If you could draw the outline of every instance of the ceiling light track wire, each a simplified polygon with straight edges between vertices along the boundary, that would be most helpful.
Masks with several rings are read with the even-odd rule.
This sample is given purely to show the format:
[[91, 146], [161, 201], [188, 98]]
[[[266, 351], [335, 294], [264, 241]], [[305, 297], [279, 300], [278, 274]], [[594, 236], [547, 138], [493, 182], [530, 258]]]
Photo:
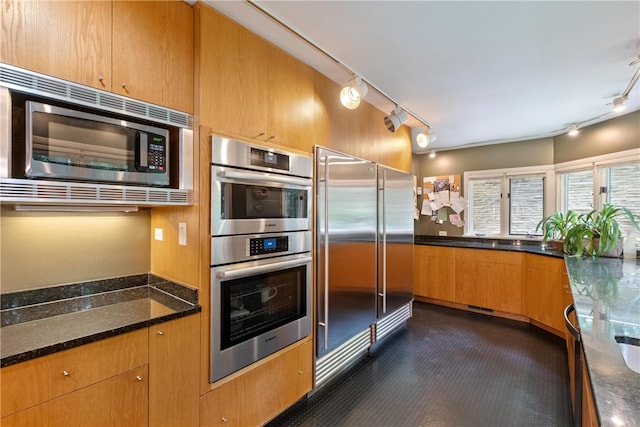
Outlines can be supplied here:
[[[396, 106], [400, 104], [386, 93], [366, 79], [359, 73], [353, 70], [334, 56], [320, 47], [312, 41], [300, 33], [280, 18], [274, 15], [255, 0], [244, 0], [252, 7], [310, 46], [337, 64], [350, 74], [359, 76], [362, 82], [366, 84], [369, 88], [374, 90], [380, 95]], [[404, 107], [401, 107], [404, 111], [428, 128], [431, 129], [431, 124], [410, 110]]]

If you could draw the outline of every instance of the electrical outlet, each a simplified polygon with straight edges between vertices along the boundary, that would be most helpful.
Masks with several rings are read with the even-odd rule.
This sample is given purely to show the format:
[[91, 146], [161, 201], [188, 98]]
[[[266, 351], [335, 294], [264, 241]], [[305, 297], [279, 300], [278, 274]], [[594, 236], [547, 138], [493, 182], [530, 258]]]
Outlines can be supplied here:
[[163, 239], [163, 229], [161, 228], [154, 228], [154, 239], [158, 241], [162, 241]]
[[179, 229], [178, 227], [179, 235], [179, 240], [178, 244], [184, 246], [188, 245], [187, 244], [187, 231], [186, 233], [187, 228], [186, 223], [179, 223]]
[[447, 231], [439, 231], [439, 236], [447, 236]]

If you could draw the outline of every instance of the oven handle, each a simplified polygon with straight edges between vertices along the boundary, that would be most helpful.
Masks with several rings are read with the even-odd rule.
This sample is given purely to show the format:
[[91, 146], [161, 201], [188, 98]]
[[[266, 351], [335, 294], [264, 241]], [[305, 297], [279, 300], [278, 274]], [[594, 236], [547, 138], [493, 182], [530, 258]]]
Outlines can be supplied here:
[[219, 271], [215, 275], [221, 279], [233, 279], [251, 275], [261, 274], [298, 266], [310, 263], [313, 259], [309, 256], [305, 256], [298, 259], [274, 263], [243, 268]]
[[237, 171], [223, 170], [217, 172], [217, 176], [223, 178], [250, 181], [259, 181], [263, 184], [274, 183], [278, 183], [311, 187], [312, 183], [311, 179], [293, 177], [281, 176], [272, 174], [268, 174], [266, 177], [264, 173], [241, 172]]

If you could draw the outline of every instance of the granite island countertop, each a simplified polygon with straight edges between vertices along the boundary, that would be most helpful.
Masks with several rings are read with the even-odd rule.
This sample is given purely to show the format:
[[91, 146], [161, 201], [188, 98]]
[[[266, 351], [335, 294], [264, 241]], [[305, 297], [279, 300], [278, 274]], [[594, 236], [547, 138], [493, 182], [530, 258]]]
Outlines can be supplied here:
[[624, 336], [640, 338], [640, 262], [635, 259], [564, 257], [570, 281], [585, 358], [599, 419], [602, 426], [640, 426], [640, 375], [629, 368], [624, 361], [614, 336]]
[[198, 304], [197, 290], [168, 281], [149, 274], [130, 276], [1, 295], [0, 328], [0, 345], [1, 367], [7, 366], [153, 325], [200, 312], [201, 308]]

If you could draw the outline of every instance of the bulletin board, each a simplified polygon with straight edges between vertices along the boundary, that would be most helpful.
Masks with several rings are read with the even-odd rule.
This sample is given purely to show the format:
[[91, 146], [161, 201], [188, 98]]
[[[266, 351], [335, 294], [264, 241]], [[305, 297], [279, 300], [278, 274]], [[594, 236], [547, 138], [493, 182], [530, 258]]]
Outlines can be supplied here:
[[464, 223], [461, 214], [467, 207], [467, 203], [460, 191], [461, 187], [461, 175], [449, 175], [445, 176], [432, 176], [423, 178], [422, 186], [418, 191], [422, 193], [422, 203], [420, 207], [420, 214], [431, 217], [432, 221], [442, 224], [448, 222], [458, 227], [463, 227]]

